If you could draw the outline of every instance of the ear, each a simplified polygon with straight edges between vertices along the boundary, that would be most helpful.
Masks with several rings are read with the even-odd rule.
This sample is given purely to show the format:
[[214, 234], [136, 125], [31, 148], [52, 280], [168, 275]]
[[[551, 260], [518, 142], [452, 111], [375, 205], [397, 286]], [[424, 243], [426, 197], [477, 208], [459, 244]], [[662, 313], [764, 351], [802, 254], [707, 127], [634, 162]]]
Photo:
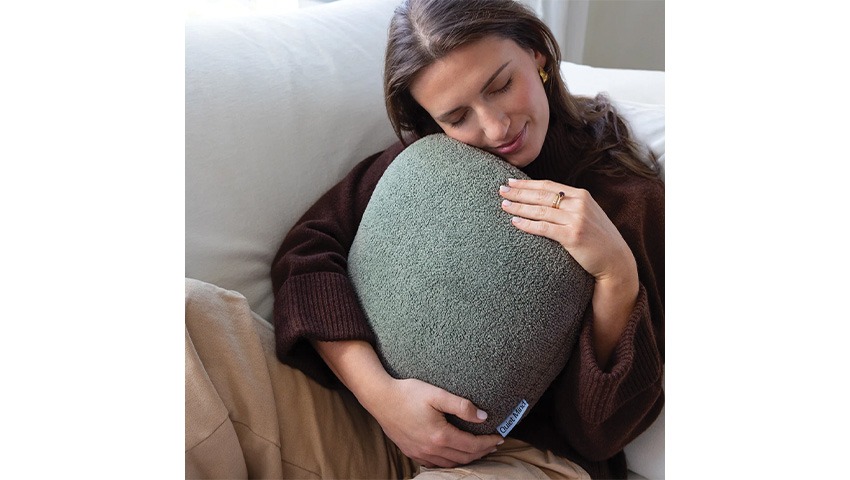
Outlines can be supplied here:
[[534, 60], [538, 67], [541, 68], [545, 67], [547, 61], [547, 57], [543, 54], [535, 50], [533, 53], [534, 53]]

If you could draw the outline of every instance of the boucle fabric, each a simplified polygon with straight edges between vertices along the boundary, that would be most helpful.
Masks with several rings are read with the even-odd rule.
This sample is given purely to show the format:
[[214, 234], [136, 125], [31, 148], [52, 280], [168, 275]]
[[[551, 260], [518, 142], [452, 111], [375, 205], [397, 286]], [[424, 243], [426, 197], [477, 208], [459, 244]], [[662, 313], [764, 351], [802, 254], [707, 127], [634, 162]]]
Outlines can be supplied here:
[[[572, 181], [571, 155], [559, 144], [545, 144], [540, 156], [522, 171], [536, 179], [547, 179], [587, 190], [618, 229], [634, 254], [641, 284], [637, 300], [609, 363], [601, 366], [595, 357], [591, 308], [585, 314], [577, 343], [566, 365], [535, 406], [508, 435], [577, 462], [595, 478], [627, 478], [627, 467], [623, 448], [650, 426], [664, 406], [663, 377], [665, 351], [664, 184], [660, 182], [631, 175], [611, 176], [592, 171]], [[272, 264], [271, 275], [275, 293], [275, 329], [277, 357], [284, 363], [293, 366], [327, 388], [346, 388], [312, 346], [312, 341], [364, 341], [373, 345], [377, 342], [348, 275], [348, 255], [363, 214], [381, 176], [406, 146], [399, 142], [360, 161], [342, 179], [311, 206], [287, 234]], [[549, 128], [569, 128], [555, 123]]]
[[478, 425], [449, 416], [450, 422], [475, 434], [509, 432], [535, 403], [564, 366], [576, 341], [580, 321], [592, 294], [594, 280], [557, 242], [520, 231], [511, 224], [509, 215], [501, 210], [498, 188], [510, 178], [529, 178], [519, 170], [495, 156], [440, 134], [422, 138], [400, 153], [381, 178], [367, 206], [349, 254], [348, 272], [377, 340], [377, 351], [389, 373], [398, 378], [418, 378], [468, 399], [490, 414], [486, 422]]

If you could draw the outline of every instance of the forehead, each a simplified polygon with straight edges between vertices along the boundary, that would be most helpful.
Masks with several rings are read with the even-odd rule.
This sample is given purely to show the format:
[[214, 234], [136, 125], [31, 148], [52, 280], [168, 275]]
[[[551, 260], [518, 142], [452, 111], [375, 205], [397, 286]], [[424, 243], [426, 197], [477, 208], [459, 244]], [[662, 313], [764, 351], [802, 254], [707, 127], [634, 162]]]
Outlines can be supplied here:
[[411, 84], [411, 93], [416, 101], [432, 114], [432, 109], [461, 100], [454, 97], [466, 94], [477, 94], [493, 74], [504, 64], [508, 62], [507, 70], [524, 62], [533, 61], [533, 52], [525, 50], [512, 40], [494, 36], [489, 36], [480, 40], [458, 47], [419, 72]]

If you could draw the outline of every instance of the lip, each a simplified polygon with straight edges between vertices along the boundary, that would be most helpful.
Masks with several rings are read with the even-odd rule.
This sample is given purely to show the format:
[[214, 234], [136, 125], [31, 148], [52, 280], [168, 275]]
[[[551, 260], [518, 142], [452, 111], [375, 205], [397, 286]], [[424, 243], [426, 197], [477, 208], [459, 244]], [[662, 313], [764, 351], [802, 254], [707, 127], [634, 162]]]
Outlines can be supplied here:
[[528, 124], [525, 124], [519, 133], [509, 142], [496, 147], [493, 150], [498, 154], [503, 156], [514, 153], [522, 148], [526, 140]]

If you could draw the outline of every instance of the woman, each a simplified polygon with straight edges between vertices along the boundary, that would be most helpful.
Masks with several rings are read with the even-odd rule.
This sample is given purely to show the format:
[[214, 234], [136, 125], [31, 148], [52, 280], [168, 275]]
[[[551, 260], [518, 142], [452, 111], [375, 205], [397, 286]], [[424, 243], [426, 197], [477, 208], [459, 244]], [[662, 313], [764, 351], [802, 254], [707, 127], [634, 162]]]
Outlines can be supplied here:
[[[384, 75], [387, 110], [400, 143], [363, 161], [309, 210], [286, 237], [273, 264], [276, 348], [280, 359], [328, 387], [347, 387], [403, 455], [401, 462], [413, 460], [428, 474], [451, 473], [441, 469], [467, 465], [464, 471], [489, 472], [497, 476], [582, 475], [626, 478], [623, 447], [651, 424], [663, 406], [663, 240], [645, 233], [663, 231], [663, 186], [657, 176], [657, 164], [630, 138], [628, 129], [605, 98], [577, 98], [569, 94], [559, 74], [560, 51], [552, 34], [529, 10], [511, 0], [407, 0], [397, 9], [390, 26]], [[443, 415], [451, 413], [471, 422], [480, 421], [487, 416], [468, 401], [422, 381], [393, 379], [383, 368], [373, 346], [375, 341], [346, 274], [346, 257], [369, 197], [387, 166], [412, 139], [438, 132], [498, 155], [535, 180], [513, 181], [501, 188], [502, 206], [518, 229], [558, 241], [596, 280], [593, 297], [582, 327], [579, 343], [566, 367], [531, 412], [504, 441], [499, 435], [474, 436], [450, 425]]]

